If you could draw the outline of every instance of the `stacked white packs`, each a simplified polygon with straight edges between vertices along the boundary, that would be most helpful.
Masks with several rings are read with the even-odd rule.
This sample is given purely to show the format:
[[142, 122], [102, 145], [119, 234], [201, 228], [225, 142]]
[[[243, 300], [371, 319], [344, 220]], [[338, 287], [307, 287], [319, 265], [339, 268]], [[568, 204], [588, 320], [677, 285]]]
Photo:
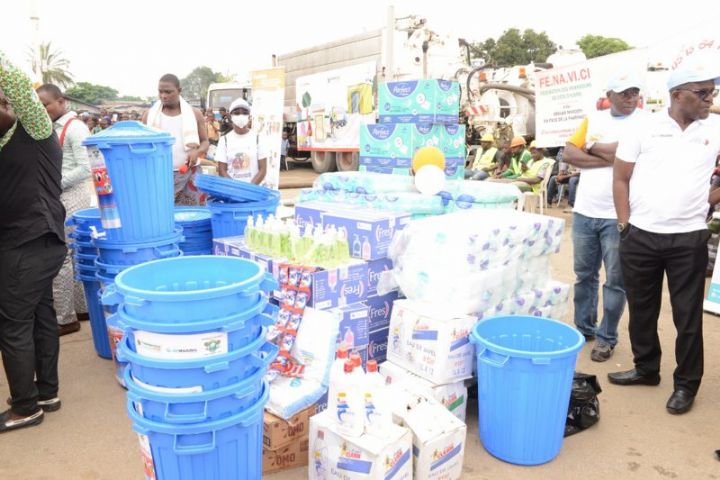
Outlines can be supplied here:
[[477, 314], [479, 320], [493, 316], [516, 315], [527, 315], [558, 319], [563, 319], [567, 313], [570, 285], [555, 281], [550, 281], [542, 287], [517, 293], [512, 297], [504, 299], [489, 309]]
[[519, 293], [545, 287], [550, 279], [549, 255], [558, 252], [564, 228], [564, 220], [551, 217], [506, 210], [474, 209], [442, 216], [426, 218], [411, 222], [406, 228], [396, 234], [390, 247], [389, 256], [395, 268], [382, 276], [378, 289], [382, 294], [399, 287], [407, 298], [419, 303], [443, 307], [446, 315], [474, 314], [494, 307], [504, 299], [512, 298]]
[[367, 194], [371, 194], [407, 192], [417, 192], [414, 186], [413, 178], [409, 176], [389, 175], [378, 173], [353, 171], [353, 172], [322, 173], [313, 183], [313, 189], [320, 190], [340, 190], [351, 193]]

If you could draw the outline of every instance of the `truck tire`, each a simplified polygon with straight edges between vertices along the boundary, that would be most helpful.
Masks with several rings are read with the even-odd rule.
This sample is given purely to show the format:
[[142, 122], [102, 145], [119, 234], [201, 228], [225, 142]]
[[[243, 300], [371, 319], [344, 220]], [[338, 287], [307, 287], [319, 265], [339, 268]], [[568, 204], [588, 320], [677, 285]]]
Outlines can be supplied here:
[[335, 156], [335, 152], [312, 152], [312, 162], [313, 168], [316, 173], [323, 173], [335, 171], [336, 167], [337, 168]]
[[359, 154], [356, 152], [336, 152], [336, 159], [337, 169], [339, 172], [352, 171], [357, 171], [359, 166]]

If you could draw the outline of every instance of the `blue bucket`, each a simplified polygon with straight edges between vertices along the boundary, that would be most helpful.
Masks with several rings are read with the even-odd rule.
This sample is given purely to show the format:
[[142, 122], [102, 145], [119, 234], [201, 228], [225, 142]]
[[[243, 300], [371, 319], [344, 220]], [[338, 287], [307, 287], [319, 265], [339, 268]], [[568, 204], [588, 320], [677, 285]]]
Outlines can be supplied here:
[[[182, 349], [186, 352], [191, 352], [195, 349], [206, 348], [198, 346], [198, 339], [211, 343], [214, 350], [232, 352], [242, 348], [255, 341], [262, 331], [262, 327], [267, 327], [276, 323], [273, 314], [258, 314], [247, 318], [227, 317], [228, 322], [223, 324], [216, 321], [204, 322], [210, 328], [200, 327], [194, 325], [186, 330], [181, 326], [172, 325], [176, 329], [171, 333], [160, 333], [153, 323], [141, 322], [134, 322], [124, 312], [121, 306], [117, 311], [120, 317], [119, 325], [125, 332], [129, 340], [128, 344], [133, 351], [137, 351], [137, 345], [143, 346], [153, 353], [150, 357], [156, 358], [161, 357], [171, 351]], [[272, 313], [273, 305], [265, 305], [265, 308]]]
[[117, 349], [124, 335], [123, 331], [118, 324], [118, 315], [106, 315], [106, 323], [108, 334], [108, 340], [110, 345], [113, 361], [115, 368], [115, 377], [117, 381], [122, 387], [126, 388], [124, 373], [127, 366], [127, 363], [119, 361], [117, 358]]
[[189, 360], [164, 360], [145, 357], [134, 352], [130, 346], [129, 341], [126, 335], [118, 346], [117, 353], [118, 360], [131, 364], [134, 378], [147, 385], [169, 389], [184, 389], [192, 388], [202, 391], [213, 390], [237, 383], [261, 370], [266, 370], [277, 354], [278, 346], [265, 342], [264, 329], [256, 340], [242, 348], [226, 354]]
[[269, 386], [264, 382], [263, 378], [266, 372], [259, 369], [255, 374], [235, 384], [230, 385], [218, 389], [201, 392], [191, 392], [180, 394], [171, 394], [160, 391], [154, 387], [144, 386], [132, 377], [132, 366], [128, 366], [124, 373], [124, 382], [128, 391], [128, 399], [135, 404], [136, 411], [148, 420], [170, 424], [183, 424], [213, 421], [239, 414], [253, 406]]
[[101, 216], [100, 209], [96, 208], [86, 208], [88, 209], [77, 210], [66, 220], [65, 225], [68, 227], [74, 227], [76, 232], [84, 232], [89, 236], [92, 227], [99, 231], [102, 230]]
[[181, 206], [176, 206], [175, 208], [174, 215], [175, 223], [186, 230], [209, 230], [211, 222], [211, 215], [207, 207]]
[[175, 140], [172, 136], [134, 121], [120, 121], [109, 128], [87, 138], [83, 143], [91, 153], [95, 147], [102, 153], [112, 190], [110, 203], [117, 209], [111, 217], [119, 218], [121, 226], [117, 228], [104, 228], [109, 240], [133, 243], [152, 241], [172, 234], [175, 228], [174, 215], [174, 194], [173, 165], [171, 147]]
[[87, 254], [76, 252], [73, 257], [77, 265], [82, 265], [91, 267], [95, 267], [95, 262], [97, 258], [97, 254]]
[[279, 197], [273, 199], [257, 202], [233, 203], [224, 203], [217, 201], [208, 200], [207, 204], [212, 215], [212, 229], [214, 238], [219, 238], [244, 235], [244, 232], [248, 216], [256, 216], [261, 214], [265, 217], [271, 214], [275, 214], [279, 203]]
[[108, 265], [125, 265], [130, 266], [158, 259], [178, 257], [181, 253], [178, 244], [183, 239], [181, 231], [176, 231], [171, 235], [157, 241], [136, 243], [120, 243], [98, 239], [94, 240], [98, 253], [98, 260], [102, 263]]
[[585, 342], [583, 336], [575, 329], [561, 322], [545, 318], [528, 316], [505, 316], [486, 319], [475, 325], [469, 340], [476, 345], [477, 358], [479, 435], [485, 449], [494, 456], [509, 463], [524, 465], [535, 465], [545, 463], [556, 457], [561, 449], [577, 355]]
[[136, 410], [132, 401], [128, 400], [128, 414], [133, 423], [133, 428], [139, 435], [145, 466], [145, 479], [195, 480], [209, 479], [256, 480], [262, 478], [263, 413], [269, 389], [265, 389], [260, 399], [252, 406], [243, 412], [217, 421], [183, 425], [154, 422], [143, 418]]
[[103, 307], [99, 300], [100, 284], [96, 279], [95, 275], [89, 276], [79, 275], [79, 279], [83, 282], [84, 291], [92, 333], [93, 342], [96, 352], [101, 358], [112, 359], [112, 354], [109, 342]]
[[[240, 313], [224, 317], [208, 320], [202, 320], [190, 323], [175, 319], [170, 319], [166, 322], [161, 323], [136, 319], [126, 313], [124, 304], [118, 308], [120, 318], [124, 328], [146, 331], [163, 334], [191, 334], [218, 331], [229, 332], [235, 330], [242, 330], [251, 325], [257, 325], [268, 326], [276, 323], [278, 307], [269, 303], [267, 295], [259, 295], [258, 300], [253, 306]], [[255, 339], [257, 334], [251, 339]]]
[[230, 312], [242, 312], [256, 304], [260, 291], [268, 292], [277, 288], [277, 281], [257, 263], [242, 258], [219, 256], [184, 256], [175, 258], [154, 261], [134, 266], [122, 271], [115, 279], [116, 292], [108, 292], [103, 301], [107, 303], [124, 303], [126, 313], [137, 320], [151, 320], [159, 323], [184, 321], [189, 322], [225, 317]]

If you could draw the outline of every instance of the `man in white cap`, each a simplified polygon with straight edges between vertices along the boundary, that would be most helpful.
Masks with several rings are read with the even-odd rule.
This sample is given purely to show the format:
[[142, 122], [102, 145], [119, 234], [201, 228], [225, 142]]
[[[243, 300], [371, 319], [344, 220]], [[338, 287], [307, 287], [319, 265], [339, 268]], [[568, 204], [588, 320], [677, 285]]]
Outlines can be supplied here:
[[707, 242], [709, 235], [705, 222], [709, 204], [713, 205], [720, 201], [720, 191], [710, 192], [710, 179], [720, 147], [720, 118], [709, 113], [720, 79], [720, 63], [696, 54], [683, 62], [669, 77], [670, 105], [668, 110], [649, 115], [631, 132], [623, 136], [618, 147], [614, 171], [614, 196], [620, 234], [620, 254], [629, 308], [629, 330], [635, 369], [609, 374], [609, 382], [620, 385], [658, 385], [661, 355], [657, 326], [661, 306], [663, 275], [667, 275], [674, 323], [677, 331], [675, 350], [677, 366], [674, 372], [674, 390], [665, 408], [672, 414], [683, 414], [691, 408], [703, 374], [702, 306], [708, 253]]
[[[574, 287], [574, 324], [588, 341], [598, 338], [591, 352], [591, 360], [602, 363], [610, 358], [618, 341], [618, 325], [625, 306], [625, 293], [618, 250], [619, 236], [612, 194], [613, 164], [620, 133], [632, 126], [644, 112], [637, 108], [641, 84], [634, 76], [623, 73], [613, 77], [607, 84], [606, 94], [611, 106], [609, 110], [593, 112], [584, 120], [575, 135], [567, 142], [563, 155], [563, 161], [580, 169], [581, 176], [573, 208], [572, 234], [574, 249], [574, 269], [576, 276]], [[606, 280], [603, 286], [602, 319], [598, 327], [598, 301], [600, 264], [604, 264]]]
[[225, 134], [220, 138], [215, 156], [217, 162], [219, 175], [258, 185], [263, 181], [267, 172], [267, 156], [266, 149], [259, 143], [258, 136], [252, 129], [251, 105], [244, 98], [238, 98], [231, 103], [230, 110], [230, 116], [233, 129]]

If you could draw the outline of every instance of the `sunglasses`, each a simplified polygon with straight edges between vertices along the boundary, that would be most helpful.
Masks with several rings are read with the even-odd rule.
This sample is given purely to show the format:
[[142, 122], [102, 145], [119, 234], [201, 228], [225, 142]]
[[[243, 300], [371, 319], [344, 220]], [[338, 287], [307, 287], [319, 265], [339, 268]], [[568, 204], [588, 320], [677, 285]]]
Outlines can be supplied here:
[[708, 97], [714, 98], [717, 97], [719, 90], [716, 88], [709, 88], [705, 89], [677, 89], [686, 91], [691, 92], [697, 96], [701, 99], [704, 99]]

